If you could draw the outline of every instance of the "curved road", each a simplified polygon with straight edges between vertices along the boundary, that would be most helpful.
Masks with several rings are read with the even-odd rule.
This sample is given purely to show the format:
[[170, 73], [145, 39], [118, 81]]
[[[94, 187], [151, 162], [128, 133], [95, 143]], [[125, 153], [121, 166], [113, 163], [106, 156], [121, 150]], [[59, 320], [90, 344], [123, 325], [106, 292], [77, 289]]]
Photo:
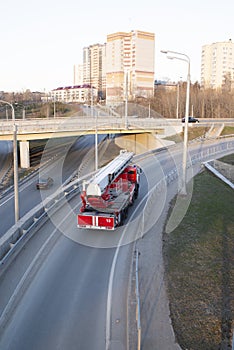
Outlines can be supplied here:
[[[80, 166], [83, 158], [94, 144], [94, 137], [90, 136], [80, 137], [76, 142], [73, 138], [64, 148], [60, 155], [58, 155], [54, 161], [38, 174], [38, 173], [33, 176], [25, 182], [19, 183], [19, 199], [20, 217], [24, 216], [32, 207], [34, 207], [41, 202], [41, 193], [36, 188], [36, 184], [39, 176], [50, 176], [54, 179], [55, 183], [51, 191], [47, 191], [43, 194], [43, 198], [48, 195], [57, 188], [76, 171]], [[0, 238], [14, 223], [14, 194], [12, 189], [7, 195], [0, 199]], [[48, 147], [49, 151], [51, 152], [49, 145]], [[45, 158], [47, 153], [45, 150]]]
[[[148, 157], [143, 157], [139, 162], [144, 172], [141, 185], [139, 197], [135, 206], [131, 207], [126, 225], [113, 232], [78, 230], [76, 226], [76, 215], [79, 209], [80, 202], [78, 197], [74, 197], [67, 206], [62, 208], [47, 221], [19, 255], [15, 262], [0, 282], [0, 290], [1, 298], [0, 305], [2, 312], [1, 322], [4, 316], [8, 322], [2, 323], [1, 333], [0, 348], [5, 350], [50, 349], [90, 349], [101, 350], [106, 349], [117, 350], [128, 349], [128, 333], [129, 317], [127, 304], [129, 287], [129, 279], [134, 239], [138, 238], [141, 233], [140, 225], [148, 208], [144, 209], [145, 202], [149, 197], [149, 190], [182, 162], [181, 149], [176, 148]], [[151, 203], [154, 209], [154, 225], [158, 224], [156, 218], [160, 216], [164, 209], [163, 205], [171, 199], [171, 194], [163, 192]], [[191, 156], [196, 157], [201, 151], [207, 154], [207, 158], [214, 157], [209, 150], [210, 146], [215, 153], [214, 140], [212, 145], [200, 144], [194, 144], [191, 148]], [[200, 165], [194, 165], [195, 173], [200, 169]], [[43, 249], [38, 253], [38, 248], [45, 242]], [[119, 247], [119, 241], [124, 244]], [[228, 152], [224, 150], [223, 154]]]

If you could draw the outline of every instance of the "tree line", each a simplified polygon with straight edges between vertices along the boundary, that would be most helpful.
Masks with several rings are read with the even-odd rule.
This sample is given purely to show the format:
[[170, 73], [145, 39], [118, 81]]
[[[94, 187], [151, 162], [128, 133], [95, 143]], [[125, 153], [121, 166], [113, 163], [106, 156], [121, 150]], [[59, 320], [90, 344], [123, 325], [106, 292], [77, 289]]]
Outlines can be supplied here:
[[[198, 82], [190, 85], [190, 109], [189, 114], [200, 118], [234, 118], [234, 90], [232, 87], [231, 80], [227, 78], [223, 86], [223, 87], [217, 90], [213, 89], [202, 89]], [[140, 108], [139, 105], [144, 106], [144, 114], [146, 114], [149, 107], [157, 116], [160, 115], [166, 118], [182, 118], [185, 114], [186, 93], [187, 83], [185, 82], [179, 82], [176, 84], [166, 85], [168, 84], [155, 85], [154, 97], [148, 99], [139, 97], [134, 100], [130, 101], [135, 107], [134, 111], [131, 112], [129, 107], [129, 114], [138, 114]], [[47, 100], [47, 104], [50, 104], [50, 107], [45, 105], [47, 94], [39, 92], [33, 92], [27, 90], [19, 93], [6, 93], [2, 92], [0, 98], [9, 102], [15, 102], [20, 105], [24, 105], [28, 114], [39, 114], [43, 116], [53, 115], [53, 103]], [[64, 104], [56, 103], [56, 109], [59, 114], [64, 114]], [[41, 102], [44, 98], [44, 103]]]
[[[201, 89], [199, 84], [195, 83], [190, 85], [190, 109], [189, 114], [202, 118], [234, 118], [234, 90], [225, 85], [224, 87], [218, 90], [212, 89]], [[185, 115], [186, 89], [187, 83], [183, 82], [173, 86], [169, 87], [163, 85], [156, 87], [154, 97], [150, 101], [151, 108], [163, 116], [169, 118], [177, 118], [177, 114], [180, 119]], [[141, 102], [147, 105], [145, 100]]]

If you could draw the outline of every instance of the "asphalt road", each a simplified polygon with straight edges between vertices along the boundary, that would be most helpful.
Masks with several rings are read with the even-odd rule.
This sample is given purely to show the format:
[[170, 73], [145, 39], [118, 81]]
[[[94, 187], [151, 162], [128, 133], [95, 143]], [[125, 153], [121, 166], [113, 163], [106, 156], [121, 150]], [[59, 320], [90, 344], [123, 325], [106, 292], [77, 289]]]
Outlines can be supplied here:
[[[25, 256], [32, 255], [31, 258], [35, 257], [31, 243], [17, 258], [14, 265], [15, 271], [8, 275], [0, 288], [1, 294], [5, 296], [4, 284], [14, 293], [14, 288], [11, 283], [6, 281], [8, 277], [11, 281], [19, 278], [17, 266], [22, 266], [22, 259], [28, 267], [28, 288], [21, 293], [21, 299], [6, 330], [1, 338], [0, 347], [4, 349], [104, 349], [108, 340], [111, 349], [127, 349], [127, 301], [129, 282], [129, 267], [131, 266], [132, 244], [127, 244], [118, 249], [118, 257], [116, 247], [123, 236], [133, 235], [130, 240], [134, 240], [138, 222], [133, 220], [138, 216], [142, 209], [133, 207], [129, 211], [129, 224], [113, 232], [77, 230], [75, 213], [79, 210], [80, 200], [76, 197], [70, 203], [72, 211], [63, 209], [52, 218], [54, 225], [49, 220], [40, 231], [40, 235], [57, 237], [56, 242], [46, 256], [32, 263], [32, 267], [39, 264], [38, 270], [32, 274], [31, 265]], [[143, 176], [139, 198], [139, 203], [147, 191], [149, 183]]]
[[[94, 144], [94, 137], [89, 136], [79, 138], [76, 142], [72, 143], [73, 141], [64, 148], [60, 155], [49, 165], [45, 169], [36, 174], [25, 182], [19, 182], [19, 199], [20, 217], [24, 216], [29, 210], [41, 202], [42, 199], [49, 195], [62, 185], [62, 183], [78, 169], [81, 164], [83, 158]], [[9, 193], [0, 200], [0, 238], [14, 223], [14, 194], [12, 189]], [[36, 183], [39, 177], [46, 177], [51, 176], [54, 180], [54, 187], [49, 191], [41, 192], [36, 189]], [[47, 149], [51, 152], [51, 146], [49, 145], [45, 152], [44, 158], [47, 158]], [[1, 152], [2, 156], [0, 157], [4, 157], [4, 152]]]
[[3, 349], [75, 349], [105, 349], [105, 330], [102, 325], [105, 325], [105, 314], [107, 294], [107, 284], [113, 252], [112, 250], [104, 250], [100, 253], [97, 249], [82, 247], [62, 236], [52, 250], [50, 254], [45, 260], [38, 273], [37, 276], [24, 295], [21, 302], [14, 315], [13, 319], [3, 337], [1, 347]]
[[[76, 226], [76, 215], [79, 209], [80, 202], [78, 197], [73, 198], [69, 205], [62, 208], [45, 224], [19, 255], [11, 268], [0, 282], [0, 293], [5, 302], [0, 302], [2, 311], [11, 304], [8, 323], [1, 330], [0, 348], [6, 350], [49, 349], [90, 349], [101, 350], [105, 349], [118, 350], [127, 349], [128, 317], [127, 304], [132, 251], [134, 241], [143, 233], [141, 227], [143, 213], [147, 221], [144, 226], [150, 229], [153, 225], [157, 225], [157, 219], [162, 213], [168, 199], [163, 190], [155, 202], [144, 210], [144, 206], [149, 197], [149, 190], [182, 162], [181, 150], [175, 148], [172, 152], [165, 151], [152, 157], [143, 157], [139, 162], [144, 172], [138, 199], [134, 206], [130, 208], [129, 215], [126, 225], [113, 232], [78, 230]], [[202, 150], [207, 151], [207, 145], [195, 145], [191, 147], [191, 154], [195, 155]], [[48, 240], [44, 250], [37, 254], [36, 246], [42, 246], [38, 242], [42, 236]], [[9, 303], [9, 295], [13, 295]], [[167, 340], [167, 334], [163, 335]]]
[[[34, 256], [34, 261], [27, 266], [26, 278], [24, 282], [28, 287], [18, 291], [20, 295], [20, 301], [13, 313], [12, 318], [3, 334], [1, 334], [0, 349], [105, 349], [106, 339], [110, 339], [110, 345], [112, 349], [126, 349], [127, 343], [127, 302], [129, 275], [129, 268], [131, 261], [131, 245], [122, 246], [118, 255], [118, 264], [113, 264], [117, 248], [102, 248], [102, 243], [107, 240], [112, 243], [111, 235], [115, 235], [114, 242], [118, 242], [121, 237], [122, 229], [112, 232], [105, 232], [86, 231], [77, 229], [74, 215], [63, 209], [55, 215], [60, 224], [57, 228], [49, 222], [44, 225], [40, 234], [46, 236], [53, 235], [55, 243], [51, 246], [47, 254], [43, 253], [37, 257], [31, 249], [33, 242], [17, 257], [14, 266], [15, 271], [6, 275], [0, 287], [0, 293], [5, 299], [7, 290], [11, 289], [14, 294], [13, 280], [18, 277], [19, 270], [17, 266], [28, 263]], [[75, 197], [70, 204], [74, 212], [78, 211], [79, 198]], [[92, 235], [92, 244], [100, 247], [98, 248], [90, 247], [82, 235]], [[111, 271], [114, 271], [112, 284], [110, 280]], [[73, 240], [79, 236], [82, 244]], [[59, 232], [63, 232], [73, 239], [69, 239]], [[24, 271], [21, 278], [25, 278]]]

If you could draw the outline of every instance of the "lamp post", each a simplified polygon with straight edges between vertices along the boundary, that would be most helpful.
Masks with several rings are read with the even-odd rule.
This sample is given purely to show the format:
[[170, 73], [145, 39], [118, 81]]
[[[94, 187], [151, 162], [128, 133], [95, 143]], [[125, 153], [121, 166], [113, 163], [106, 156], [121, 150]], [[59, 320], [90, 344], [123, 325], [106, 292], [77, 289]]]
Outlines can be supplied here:
[[95, 171], [99, 170], [98, 169], [98, 119], [97, 121], [98, 117], [99, 111], [95, 111]]
[[95, 117], [95, 171], [99, 170], [98, 169], [98, 123], [97, 116], [98, 118], [97, 112], [94, 108], [93, 90], [93, 86], [91, 85], [91, 116], [92, 118]]
[[190, 59], [188, 55], [174, 51], [166, 50], [167, 51], [161, 50], [162, 53], [167, 54], [173, 54], [173, 56], [166, 56], [170, 59], [176, 59], [181, 60], [187, 62], [188, 66], [187, 80], [186, 99], [185, 117], [184, 134], [184, 140], [183, 159], [183, 163], [182, 168], [183, 172], [182, 183], [181, 194], [183, 195], [187, 195], [186, 185], [187, 165], [187, 158], [188, 138], [188, 124], [189, 108], [190, 88]]
[[125, 128], [128, 129], [128, 71], [126, 68], [125, 75]]
[[15, 113], [13, 105], [11, 103], [1, 100], [0, 99], [0, 103], [2, 103], [6, 104], [10, 106], [12, 110], [13, 130], [13, 153], [14, 173], [14, 193], [15, 213], [15, 222], [16, 224], [19, 219], [19, 200], [18, 181], [18, 162], [17, 143], [17, 127], [15, 123]]

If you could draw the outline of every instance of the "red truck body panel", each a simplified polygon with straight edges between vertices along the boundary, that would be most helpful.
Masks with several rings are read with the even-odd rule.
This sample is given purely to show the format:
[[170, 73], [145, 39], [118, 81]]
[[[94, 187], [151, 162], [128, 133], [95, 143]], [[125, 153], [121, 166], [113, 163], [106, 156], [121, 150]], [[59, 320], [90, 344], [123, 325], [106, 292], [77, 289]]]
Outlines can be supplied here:
[[92, 225], [93, 221], [93, 217], [90, 215], [78, 214], [78, 225], [81, 226], [85, 226], [89, 225], [88, 226]]
[[114, 215], [108, 215], [108, 216], [98, 213], [95, 214], [91, 213], [82, 213], [78, 214], [78, 225], [76, 225], [80, 228], [100, 229], [107, 230], [114, 230], [115, 228], [115, 219]]

